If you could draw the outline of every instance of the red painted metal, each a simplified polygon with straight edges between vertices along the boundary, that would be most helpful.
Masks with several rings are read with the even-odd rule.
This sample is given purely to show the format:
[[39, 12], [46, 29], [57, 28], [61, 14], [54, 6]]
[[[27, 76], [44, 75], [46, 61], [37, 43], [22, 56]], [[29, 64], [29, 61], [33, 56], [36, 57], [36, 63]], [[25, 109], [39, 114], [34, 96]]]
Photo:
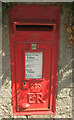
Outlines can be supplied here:
[[[13, 110], [13, 114], [16, 115], [29, 115], [48, 114], [55, 114], [56, 94], [57, 83], [58, 65], [58, 49], [59, 31], [60, 11], [60, 7], [58, 6], [54, 6], [26, 5], [18, 5], [13, 8], [9, 10], [9, 25], [10, 45], [10, 49], [11, 65], [11, 69], [12, 89], [12, 96]], [[26, 53], [41, 53], [42, 55], [42, 78], [27, 79], [26, 76], [25, 70], [26, 68], [26, 64], [25, 57]], [[38, 47], [34, 50], [32, 50], [32, 44], [36, 44], [37, 46]]]

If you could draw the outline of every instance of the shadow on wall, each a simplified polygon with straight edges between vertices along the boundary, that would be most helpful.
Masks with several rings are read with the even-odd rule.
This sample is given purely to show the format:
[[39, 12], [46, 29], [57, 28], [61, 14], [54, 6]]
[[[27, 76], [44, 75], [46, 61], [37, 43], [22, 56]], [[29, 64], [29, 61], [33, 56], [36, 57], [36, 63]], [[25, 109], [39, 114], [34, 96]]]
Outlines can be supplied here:
[[73, 69], [68, 67], [72, 66], [72, 61], [73, 63], [74, 59], [71, 59], [68, 64], [64, 65], [66, 66], [58, 70], [58, 79], [57, 83], [58, 89], [57, 94], [59, 94], [61, 90], [65, 88], [73, 86], [72, 85], [72, 73]]
[[8, 18], [6, 21], [6, 25], [5, 23], [2, 27], [2, 77], [1, 75], [2, 81], [2, 86], [7, 79], [8, 81], [11, 80], [10, 66], [10, 54], [9, 41], [9, 36], [8, 23]]

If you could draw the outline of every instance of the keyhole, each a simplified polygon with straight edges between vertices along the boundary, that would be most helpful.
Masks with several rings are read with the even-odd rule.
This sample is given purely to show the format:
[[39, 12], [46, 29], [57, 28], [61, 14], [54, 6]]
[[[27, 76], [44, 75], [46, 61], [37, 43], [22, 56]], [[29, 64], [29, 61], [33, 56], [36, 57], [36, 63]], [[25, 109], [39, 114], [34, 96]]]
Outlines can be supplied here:
[[26, 82], [24, 81], [23, 83], [25, 87], [26, 83]]

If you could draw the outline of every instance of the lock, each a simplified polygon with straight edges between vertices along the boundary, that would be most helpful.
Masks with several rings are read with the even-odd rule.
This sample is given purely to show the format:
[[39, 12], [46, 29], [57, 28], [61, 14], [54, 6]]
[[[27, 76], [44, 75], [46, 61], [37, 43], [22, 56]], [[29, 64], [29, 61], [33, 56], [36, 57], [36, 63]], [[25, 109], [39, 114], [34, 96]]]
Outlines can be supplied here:
[[24, 80], [23, 85], [26, 86], [26, 82]]

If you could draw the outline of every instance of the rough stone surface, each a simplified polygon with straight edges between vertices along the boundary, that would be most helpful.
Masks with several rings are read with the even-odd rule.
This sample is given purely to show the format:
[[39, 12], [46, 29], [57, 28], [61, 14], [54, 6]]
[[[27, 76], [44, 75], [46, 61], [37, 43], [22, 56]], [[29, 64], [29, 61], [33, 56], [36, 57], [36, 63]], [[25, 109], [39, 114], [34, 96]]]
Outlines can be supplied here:
[[[67, 12], [63, 7], [63, 11], [61, 12], [60, 25], [60, 32], [59, 49], [59, 57], [58, 74], [57, 94], [56, 105], [56, 114], [54, 115], [36, 115], [28, 116], [28, 118], [72, 118], [72, 98], [74, 89], [72, 85], [72, 60], [73, 62], [72, 55], [72, 47], [67, 41], [69, 36], [68, 35], [65, 29], [64, 24], [66, 21], [66, 12]], [[9, 40], [8, 23], [8, 19], [7, 17], [6, 22], [3, 26], [3, 35], [2, 50], [3, 48], [2, 54], [1, 52], [3, 58], [2, 63], [2, 75], [0, 77], [2, 80], [2, 84], [0, 96], [1, 100], [0, 101], [0, 118], [20, 118], [26, 118], [26, 116], [13, 116], [12, 111], [12, 107], [11, 90], [11, 83], [10, 66], [10, 57]], [[74, 108], [73, 111], [74, 113]], [[74, 102], [74, 99], [73, 100]]]

